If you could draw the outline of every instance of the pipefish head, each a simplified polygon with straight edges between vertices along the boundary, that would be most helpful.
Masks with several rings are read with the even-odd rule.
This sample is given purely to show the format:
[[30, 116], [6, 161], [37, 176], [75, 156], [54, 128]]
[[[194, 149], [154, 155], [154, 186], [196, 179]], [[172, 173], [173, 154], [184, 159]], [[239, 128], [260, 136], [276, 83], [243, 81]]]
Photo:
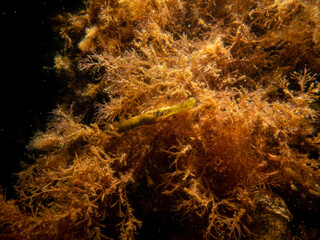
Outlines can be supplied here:
[[159, 109], [158, 111], [157, 109], [155, 113], [157, 117], [162, 117], [167, 115], [168, 114], [168, 110], [166, 109]]
[[122, 122], [120, 122], [118, 127], [120, 132], [128, 130], [141, 125], [146, 125], [155, 123], [161, 120], [179, 112], [185, 110], [192, 108], [195, 104], [195, 100], [193, 97], [181, 103], [177, 104], [173, 106], [161, 108], [143, 113], [135, 117], [129, 119]]

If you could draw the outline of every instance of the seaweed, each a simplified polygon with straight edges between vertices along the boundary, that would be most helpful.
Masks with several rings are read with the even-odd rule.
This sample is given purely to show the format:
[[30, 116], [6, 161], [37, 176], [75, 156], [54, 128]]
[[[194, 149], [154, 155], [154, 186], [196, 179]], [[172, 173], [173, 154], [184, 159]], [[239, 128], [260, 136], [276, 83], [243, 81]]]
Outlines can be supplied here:
[[[254, 232], [260, 204], [257, 195], [270, 199], [277, 193], [288, 217], [291, 211], [299, 229], [306, 229], [303, 216], [294, 214], [295, 206], [319, 213], [319, 209], [309, 202], [320, 202], [319, 68], [319, 9], [317, 1], [247, 1], [133, 0], [110, 1], [89, 0], [81, 12], [61, 15], [56, 18], [61, 36], [65, 41], [65, 46], [55, 58], [55, 68], [61, 76], [69, 78], [68, 88], [72, 94], [53, 112], [46, 131], [37, 133], [28, 145], [35, 161], [18, 174], [17, 199], [7, 200], [0, 194], [0, 239], [133, 239], [142, 236], [164, 239], [179, 234], [163, 224], [162, 232], [148, 235], [144, 225], [150, 226], [150, 219], [158, 219], [157, 224], [166, 221], [189, 234], [207, 239], [247, 239], [259, 233]], [[288, 223], [293, 233], [287, 233], [286, 239], [293, 239], [300, 234]], [[172, 109], [172, 113], [155, 118], [153, 113]], [[305, 234], [304, 239], [312, 239], [311, 235]], [[137, 192], [143, 192], [143, 199]]]

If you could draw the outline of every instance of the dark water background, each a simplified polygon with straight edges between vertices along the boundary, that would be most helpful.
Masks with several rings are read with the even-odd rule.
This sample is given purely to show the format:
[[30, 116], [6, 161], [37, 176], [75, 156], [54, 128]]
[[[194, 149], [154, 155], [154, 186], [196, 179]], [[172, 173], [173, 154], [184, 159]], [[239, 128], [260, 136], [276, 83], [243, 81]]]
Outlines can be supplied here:
[[28, 157], [28, 153], [26, 146], [36, 131], [44, 129], [49, 115], [49, 112], [56, 107], [56, 100], [61, 95], [59, 78], [52, 69], [54, 56], [62, 46], [58, 33], [53, 30], [53, 23], [52, 18], [58, 14], [75, 10], [77, 6], [81, 6], [82, 0], [70, 0], [66, 1], [60, 0], [34, 0], [30, 1], [22, 0], [0, 0], [0, 55], [1, 59], [0, 64], [0, 139], [0, 185], [4, 190], [8, 198], [14, 196], [13, 185], [18, 178], [12, 173], [18, 173], [21, 169], [21, 161], [31, 161]]

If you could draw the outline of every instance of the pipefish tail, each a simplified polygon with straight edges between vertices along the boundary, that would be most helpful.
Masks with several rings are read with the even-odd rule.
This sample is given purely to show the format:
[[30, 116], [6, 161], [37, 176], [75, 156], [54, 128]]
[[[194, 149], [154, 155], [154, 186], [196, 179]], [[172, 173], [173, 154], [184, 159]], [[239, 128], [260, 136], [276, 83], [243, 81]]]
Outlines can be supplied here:
[[194, 106], [196, 102], [195, 98], [192, 97], [187, 100], [181, 103], [177, 104], [173, 106], [160, 108], [155, 110], [148, 111], [139, 115], [123, 121], [119, 123], [118, 127], [118, 131], [121, 132], [126, 131], [139, 126], [144, 125], [153, 124], [158, 122], [165, 118], [182, 111], [190, 109]]

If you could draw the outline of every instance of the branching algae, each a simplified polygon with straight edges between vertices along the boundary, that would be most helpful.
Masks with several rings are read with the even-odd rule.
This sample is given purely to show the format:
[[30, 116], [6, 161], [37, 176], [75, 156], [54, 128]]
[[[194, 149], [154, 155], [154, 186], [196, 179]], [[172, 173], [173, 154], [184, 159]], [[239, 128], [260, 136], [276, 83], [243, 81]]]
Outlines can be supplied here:
[[162, 120], [163, 119], [182, 111], [187, 110], [193, 107], [194, 107], [195, 103], [196, 103], [195, 99], [192, 97], [187, 100], [181, 103], [177, 104], [173, 106], [160, 108], [155, 110], [148, 111], [137, 116], [131, 118], [127, 120], [120, 122], [118, 126], [118, 131], [121, 132], [137, 127], [143, 125], [153, 124], [158, 122]]
[[[20, 172], [16, 200], [8, 200], [0, 193], [0, 239], [123, 239], [127, 240], [142, 239], [299, 239], [304, 240], [319, 239], [320, 171], [319, 95], [320, 87], [320, 12], [319, 1], [295, 0], [286, 1], [266, 0], [257, 1], [237, 0], [202, 1], [198, 0], [88, 0], [83, 11], [73, 14], [64, 14], [56, 17], [65, 46], [55, 58], [55, 69], [70, 81], [65, 86], [71, 93], [53, 113], [46, 131], [36, 133], [29, 145], [34, 162]], [[143, 112], [145, 106], [154, 106], [155, 110]], [[133, 128], [132, 134], [118, 134]], [[167, 107], [157, 109], [160, 103], [165, 103]], [[123, 121], [128, 116], [136, 116]]]

